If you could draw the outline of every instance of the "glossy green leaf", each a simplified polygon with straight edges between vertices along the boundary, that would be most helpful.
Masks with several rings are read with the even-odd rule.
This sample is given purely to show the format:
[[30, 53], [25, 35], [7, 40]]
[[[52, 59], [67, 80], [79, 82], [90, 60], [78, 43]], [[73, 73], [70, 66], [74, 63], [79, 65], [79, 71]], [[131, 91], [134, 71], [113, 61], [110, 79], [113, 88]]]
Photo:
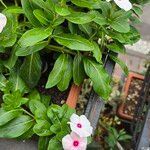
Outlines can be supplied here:
[[108, 24], [106, 16], [105, 18], [104, 15], [97, 11], [92, 11], [92, 14], [93, 12], [96, 16], [94, 20], [94, 22], [98, 23], [96, 24], [103, 25]]
[[49, 37], [52, 33], [52, 28], [50, 27], [46, 29], [38, 28], [34, 28], [30, 30], [29, 30], [23, 34], [21, 38], [19, 39], [18, 44], [23, 47], [25, 47], [32, 46], [45, 39]]
[[18, 72], [19, 71], [12, 71], [10, 74], [9, 80], [12, 85], [11, 90], [13, 91], [17, 91], [18, 90], [22, 93], [27, 92], [29, 90], [27, 86], [23, 80], [20, 76]]
[[88, 40], [78, 35], [68, 34], [62, 34], [60, 35], [55, 35], [54, 38], [58, 43], [69, 48], [70, 49], [75, 50], [88, 51], [92, 51], [93, 49], [94, 48], [92, 43]]
[[[50, 6], [49, 4], [47, 1], [45, 2], [42, 0], [32, 0], [36, 5], [45, 10], [49, 12], [49, 13], [53, 12], [53, 7], [55, 6], [51, 5], [54, 3], [52, 2]], [[49, 1], [50, 1], [51, 0], [49, 0]]]
[[68, 19], [67, 20], [73, 23], [78, 24], [85, 24], [93, 21], [96, 16], [94, 13], [88, 13], [78, 12], [74, 12], [64, 18]]
[[38, 150], [46, 150], [48, 146], [50, 138], [51, 137], [39, 137], [38, 144]]
[[13, 119], [17, 117], [21, 114], [22, 111], [18, 109], [10, 110], [11, 111], [6, 111], [1, 108], [0, 111], [0, 126], [3, 126], [4, 125]]
[[56, 4], [55, 7], [55, 12], [59, 14], [61, 16], [66, 16], [70, 14], [71, 14], [71, 13], [68, 8], [67, 6], [61, 6], [60, 4]]
[[33, 11], [34, 16], [38, 19], [41, 24], [48, 25], [50, 23], [44, 11], [40, 10], [41, 9], [37, 9]]
[[61, 80], [63, 75], [66, 68], [66, 63], [67, 63], [66, 61], [67, 55], [63, 54], [61, 54], [56, 61], [52, 70], [49, 75], [48, 80], [46, 84], [46, 88], [50, 88], [58, 84]]
[[15, 52], [16, 56], [26, 56], [39, 51], [43, 49], [45, 48], [43, 47], [46, 47], [48, 43], [47, 41], [43, 41], [39, 42], [36, 44], [32, 46], [26, 47], [21, 47], [19, 44], [16, 48], [16, 54]]
[[92, 60], [85, 58], [84, 59], [84, 66], [86, 74], [89, 76], [93, 83], [93, 87], [96, 93], [100, 96], [105, 100], [107, 100], [111, 92], [111, 90], [110, 81], [111, 81], [109, 76], [107, 72], [104, 70], [103, 65], [96, 62]]
[[33, 130], [37, 135], [42, 136], [51, 136], [49, 135], [53, 134], [50, 129], [51, 125], [48, 121], [44, 120], [38, 120], [36, 125], [34, 125]]
[[42, 26], [41, 25], [40, 23], [33, 14], [33, 10], [36, 9], [33, 5], [33, 2], [30, 0], [21, 0], [21, 4], [26, 17], [27, 17], [30, 23], [36, 27]]
[[39, 53], [34, 53], [28, 56], [26, 56], [26, 57], [23, 64], [22, 65], [20, 69], [20, 75], [21, 77], [30, 88], [32, 88], [37, 85], [38, 82], [40, 78], [41, 74], [42, 64], [41, 59]]
[[57, 85], [58, 89], [61, 91], [63, 91], [67, 89], [69, 85], [70, 81], [72, 77], [73, 72], [72, 74], [73, 70], [72, 72], [73, 65], [73, 61], [71, 56], [69, 55], [67, 55], [66, 58], [66, 63], [64, 72], [62, 76], [62, 78], [58, 84]]
[[83, 64], [83, 59], [81, 54], [79, 53], [74, 57], [73, 68], [73, 78], [74, 82], [76, 85], [80, 85], [83, 81], [84, 80], [86, 75], [85, 74]]
[[125, 49], [124, 45], [118, 42], [113, 42], [115, 43], [112, 43], [108, 45], [105, 46], [110, 50], [114, 52], [121, 53], [125, 53], [126, 49]]
[[56, 149], [57, 146], [57, 150], [63, 150], [61, 143], [56, 137], [53, 137], [49, 142], [49, 144], [47, 150], [52, 150]]
[[102, 61], [101, 62], [102, 57], [102, 53], [99, 45], [95, 42], [93, 42], [94, 47], [93, 51], [93, 55], [95, 58], [97, 62], [101, 63]]
[[110, 54], [110, 58], [120, 65], [120, 66], [126, 75], [128, 75], [129, 71], [128, 68], [124, 62], [115, 56], [111, 55]]
[[14, 119], [7, 124], [1, 127], [0, 130], [0, 137], [3, 138], [15, 138], [20, 136], [30, 129], [33, 125], [33, 121], [34, 121], [31, 117], [24, 115], [20, 116], [19, 117]]
[[[40, 113], [40, 116], [36, 116], [36, 119], [45, 119], [46, 117], [47, 110], [44, 104], [37, 100], [33, 99], [34, 100], [30, 100], [29, 103], [29, 107], [31, 112], [35, 115], [37, 114], [35, 113]], [[39, 110], [38, 112], [36, 111]]]
[[59, 123], [55, 123], [57, 124], [53, 124], [50, 128], [51, 132], [55, 133], [56, 134], [61, 131], [61, 124]]
[[11, 110], [15, 109], [20, 108], [20, 106], [27, 103], [28, 102], [28, 98], [22, 97], [22, 95], [20, 91], [18, 90], [16, 91], [11, 94], [4, 94], [3, 97], [3, 102], [5, 103], [2, 103], [2, 107], [6, 110]]
[[12, 7], [8, 7], [6, 10], [6, 12], [14, 14], [23, 14], [24, 12], [22, 8], [18, 6], [10, 6]]
[[130, 12], [125, 12], [121, 10], [122, 11], [118, 11], [114, 14], [113, 19], [110, 24], [113, 29], [117, 31], [122, 33], [126, 33], [130, 31], [130, 26], [128, 21], [128, 17], [131, 15]]
[[79, 24], [79, 29], [83, 32], [89, 35], [93, 34], [92, 33], [92, 29], [91, 24], [81, 24], [80, 26]]
[[80, 7], [85, 7], [91, 9], [99, 9], [100, 7], [100, 0], [93, 0], [95, 1], [91, 0], [86, 1], [88, 0], [71, 0], [72, 3]]
[[12, 50], [9, 58], [6, 62], [5, 60], [4, 66], [8, 68], [9, 70], [13, 68], [15, 65], [18, 58], [15, 54], [16, 52], [16, 47], [18, 46], [15, 45]]

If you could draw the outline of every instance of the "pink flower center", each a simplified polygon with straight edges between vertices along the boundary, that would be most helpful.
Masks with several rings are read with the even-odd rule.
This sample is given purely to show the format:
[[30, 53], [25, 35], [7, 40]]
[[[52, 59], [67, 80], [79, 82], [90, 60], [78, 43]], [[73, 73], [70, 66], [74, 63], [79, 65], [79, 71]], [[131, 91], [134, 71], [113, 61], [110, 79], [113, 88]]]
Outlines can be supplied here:
[[79, 141], [74, 141], [73, 144], [74, 147], [77, 147], [79, 145]]
[[77, 125], [78, 128], [82, 128], [82, 126], [79, 122]]

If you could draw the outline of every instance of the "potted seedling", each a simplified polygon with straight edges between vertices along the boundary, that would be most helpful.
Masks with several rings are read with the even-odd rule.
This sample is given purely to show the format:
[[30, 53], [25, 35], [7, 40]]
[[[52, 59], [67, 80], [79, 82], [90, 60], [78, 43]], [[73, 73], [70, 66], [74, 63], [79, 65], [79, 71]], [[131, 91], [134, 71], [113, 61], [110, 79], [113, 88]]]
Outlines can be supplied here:
[[121, 104], [118, 109], [118, 114], [122, 119], [129, 120], [129, 121], [133, 120], [135, 110], [138, 103], [138, 100], [139, 96], [142, 86], [144, 78], [144, 76], [136, 73], [130, 72], [127, 79], [125, 84], [124, 87], [124, 96], [125, 96], [124, 100]]

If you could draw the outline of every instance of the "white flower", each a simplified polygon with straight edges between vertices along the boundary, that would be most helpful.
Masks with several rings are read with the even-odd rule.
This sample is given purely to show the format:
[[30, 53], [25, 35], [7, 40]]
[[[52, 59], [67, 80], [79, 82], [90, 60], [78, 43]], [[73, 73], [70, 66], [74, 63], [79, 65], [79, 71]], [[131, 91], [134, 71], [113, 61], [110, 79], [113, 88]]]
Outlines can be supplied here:
[[126, 11], [130, 11], [128, 10], [132, 9], [132, 5], [129, 0], [114, 0], [117, 5], [122, 9]]
[[83, 138], [79, 137], [76, 133], [72, 132], [70, 133], [72, 134], [69, 134], [63, 137], [62, 141], [63, 149], [66, 150], [86, 150], [87, 142], [87, 138]]
[[72, 131], [79, 135], [81, 137], [87, 137], [91, 135], [93, 130], [93, 129], [89, 121], [86, 117], [85, 115], [77, 116], [79, 115], [73, 114], [72, 115], [70, 119], [70, 122], [69, 123]]
[[7, 20], [6, 16], [4, 14], [0, 13], [0, 34], [2, 32], [4, 27], [6, 26]]

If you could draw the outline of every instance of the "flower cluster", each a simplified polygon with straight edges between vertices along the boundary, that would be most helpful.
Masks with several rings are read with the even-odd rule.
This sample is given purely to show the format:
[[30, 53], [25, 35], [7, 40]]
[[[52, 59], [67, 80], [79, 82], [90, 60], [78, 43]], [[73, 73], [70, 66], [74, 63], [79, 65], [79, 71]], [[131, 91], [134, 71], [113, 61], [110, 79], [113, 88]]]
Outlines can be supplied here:
[[89, 121], [86, 117], [85, 115], [77, 116], [79, 115], [73, 114], [70, 119], [70, 122], [68, 122], [70, 125], [70, 129], [71, 127], [72, 132], [64, 137], [63, 136], [62, 143], [64, 150], [86, 150], [87, 142], [87, 137], [91, 136], [93, 129]]
[[5, 15], [1, 13], [0, 14], [0, 33], [1, 33], [6, 25], [7, 21], [7, 19]]

